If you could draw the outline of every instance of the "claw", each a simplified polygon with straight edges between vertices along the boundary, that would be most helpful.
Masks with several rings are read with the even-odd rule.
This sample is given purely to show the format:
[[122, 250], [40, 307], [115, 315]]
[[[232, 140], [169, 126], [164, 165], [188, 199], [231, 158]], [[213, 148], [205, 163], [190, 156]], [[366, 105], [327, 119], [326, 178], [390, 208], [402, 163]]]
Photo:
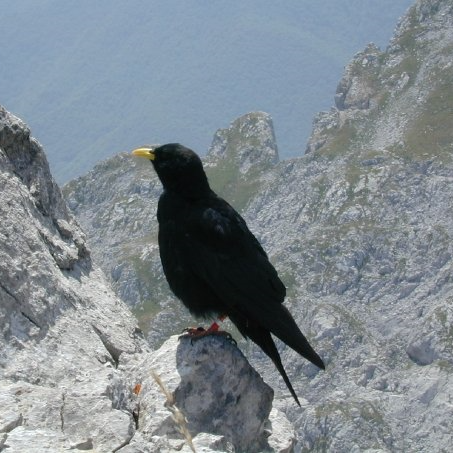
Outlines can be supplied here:
[[198, 340], [204, 337], [212, 335], [217, 336], [221, 336], [227, 339], [233, 345], [237, 346], [237, 342], [234, 339], [231, 334], [225, 331], [219, 330], [219, 326], [215, 323], [207, 330], [202, 327], [195, 328], [193, 327], [184, 329], [183, 332], [180, 336], [180, 338], [191, 338], [191, 343], [193, 346], [193, 342]]
[[202, 327], [190, 327], [183, 329], [181, 332], [182, 336], [186, 335], [187, 336], [195, 336], [201, 334], [201, 333], [206, 331], [207, 330]]

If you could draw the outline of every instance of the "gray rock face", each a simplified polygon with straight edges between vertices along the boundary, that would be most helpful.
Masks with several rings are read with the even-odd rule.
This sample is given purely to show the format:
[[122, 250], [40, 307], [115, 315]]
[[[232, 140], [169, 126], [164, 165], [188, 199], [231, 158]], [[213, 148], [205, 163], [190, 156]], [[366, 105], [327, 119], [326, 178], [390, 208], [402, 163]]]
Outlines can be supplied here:
[[[160, 183], [154, 173], [151, 165], [125, 154], [121, 154], [109, 160], [101, 163], [85, 176], [74, 181], [64, 188], [68, 204], [91, 239], [94, 259], [101, 265], [118, 295], [131, 306], [139, 305], [145, 300], [154, 300], [162, 311], [169, 296], [168, 288], [156, 292], [157, 286], [155, 280], [144, 278], [148, 270], [160, 266], [160, 260], [154, 252], [157, 250], [157, 227], [155, 220], [158, 197], [161, 191]], [[108, 176], [107, 178], [99, 177], [100, 173]], [[96, 230], [98, 235], [93, 234]], [[151, 276], [155, 273], [150, 271]]]
[[[140, 439], [148, 439], [151, 444], [151, 452], [161, 448], [178, 450], [186, 442], [180, 432], [188, 432], [197, 450], [197, 444], [216, 451], [262, 451], [264, 447], [268, 451], [292, 451], [295, 439], [294, 432], [289, 429], [285, 437], [284, 429], [290, 424], [282, 414], [276, 411], [270, 414], [273, 395], [273, 391], [251, 367], [238, 348], [223, 338], [208, 337], [192, 343], [188, 338], [180, 340], [175, 336], [165, 342], [146, 364], [141, 363], [137, 365], [132, 361], [127, 363], [126, 368], [129, 372], [142, 373], [141, 390], [138, 396], [139, 412], [137, 423], [140, 436], [128, 446], [127, 452], [139, 451]], [[183, 412], [186, 418], [186, 424], [178, 415], [179, 410]], [[160, 384], [156, 383], [156, 377]]]
[[[374, 80], [371, 76], [373, 72], [379, 65], [379, 59], [382, 53], [375, 45], [370, 43], [364, 51], [357, 54], [352, 61], [346, 68], [344, 75], [337, 88], [335, 98], [335, 104], [338, 110], [355, 109], [366, 109], [370, 108], [370, 100], [377, 90], [373, 85]], [[364, 78], [365, 69], [369, 73], [368, 77]]]
[[[206, 340], [195, 342], [192, 347], [190, 339], [186, 339], [181, 342], [177, 350], [177, 368], [182, 379], [179, 387], [175, 392], [176, 405], [182, 409], [185, 414], [189, 414], [189, 430], [195, 432], [207, 431], [214, 433], [222, 434], [240, 450], [245, 451], [260, 450], [266, 442], [264, 423], [270, 413], [273, 397], [273, 391], [249, 365], [238, 348], [218, 338], [209, 338]], [[241, 380], [235, 385], [231, 385], [230, 380], [236, 380], [237, 375], [241, 376]], [[228, 355], [223, 351], [228, 347], [231, 351]], [[241, 439], [238, 444], [236, 439]]]
[[0, 417], [0, 444], [9, 451], [59, 451], [63, 448], [95, 448], [102, 451], [112, 451], [127, 443], [133, 433], [133, 414], [114, 403], [111, 392], [120, 377], [116, 369], [122, 353], [137, 353], [146, 347], [127, 308], [115, 297], [104, 281], [102, 273], [93, 267], [83, 233], [66, 206], [59, 189], [51, 177], [45, 156], [39, 144], [31, 137], [28, 129], [19, 119], [0, 108], [0, 209], [1, 213], [0, 282], [0, 399], [5, 402], [6, 414]]
[[[312, 376], [303, 363], [294, 362], [289, 376], [296, 377], [295, 390], [309, 401], [302, 415], [289, 408], [287, 414], [295, 422], [302, 445], [309, 451], [327, 445], [329, 451], [362, 451], [374, 445], [385, 451], [432, 451], [446, 448], [453, 438], [445, 423], [453, 414], [447, 403], [453, 395], [453, 365], [451, 353], [451, 328], [453, 287], [449, 277], [453, 271], [451, 243], [451, 185], [453, 170], [451, 164], [431, 165], [428, 172], [422, 173], [420, 165], [408, 165], [402, 160], [384, 154], [372, 164], [353, 158], [336, 159], [334, 171], [318, 159], [306, 160], [304, 166], [287, 166], [275, 180], [291, 180], [295, 185], [285, 187], [276, 182], [249, 206], [252, 227], [260, 235], [282, 276], [294, 269], [300, 269], [290, 301], [299, 324], [313, 336], [313, 341], [327, 365], [327, 373]], [[350, 180], [351, 167], [361, 172], [356, 180]], [[287, 353], [284, 360], [292, 362], [295, 358], [293, 353]]]
[[[268, 419], [273, 394], [235, 347], [218, 343], [198, 344], [192, 349], [188, 341], [177, 346], [175, 338], [164, 349], [152, 354], [126, 305], [113, 294], [100, 270], [93, 265], [83, 232], [67, 209], [59, 189], [52, 179], [43, 150], [20, 120], [0, 107], [0, 451], [15, 453], [34, 452], [56, 453], [61, 451], [138, 452], [174, 451], [174, 444], [181, 451], [190, 451], [176, 430], [155, 382], [152, 390], [147, 389], [152, 370], [156, 369], [163, 376], [179, 377], [182, 383], [175, 400], [189, 419], [189, 426], [197, 435], [193, 442], [198, 451], [234, 451], [234, 445], [258, 448], [269, 434], [268, 425], [273, 424], [274, 442], [290, 448], [295, 439], [289, 439], [286, 427], [289, 423], [281, 413]], [[137, 396], [134, 385], [144, 382], [145, 390]], [[159, 432], [148, 430], [148, 426], [162, 426]], [[203, 390], [195, 386], [198, 381], [206, 386]], [[208, 413], [211, 424], [204, 423]]]
[[245, 174], [254, 166], [258, 164], [275, 164], [279, 161], [278, 152], [272, 120], [269, 114], [262, 112], [252, 112], [235, 119], [227, 129], [219, 129], [215, 134], [206, 159], [207, 166], [213, 160], [231, 158], [233, 153], [236, 165], [241, 173]]

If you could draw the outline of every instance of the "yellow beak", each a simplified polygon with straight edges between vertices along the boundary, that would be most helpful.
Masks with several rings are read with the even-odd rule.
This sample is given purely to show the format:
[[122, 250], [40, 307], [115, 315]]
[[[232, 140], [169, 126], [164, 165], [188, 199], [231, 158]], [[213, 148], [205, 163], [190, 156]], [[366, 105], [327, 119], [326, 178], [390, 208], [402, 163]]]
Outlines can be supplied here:
[[155, 159], [154, 148], [144, 146], [146, 147], [142, 147], [132, 150], [132, 155], [139, 157], [147, 158], [148, 159], [153, 160]]

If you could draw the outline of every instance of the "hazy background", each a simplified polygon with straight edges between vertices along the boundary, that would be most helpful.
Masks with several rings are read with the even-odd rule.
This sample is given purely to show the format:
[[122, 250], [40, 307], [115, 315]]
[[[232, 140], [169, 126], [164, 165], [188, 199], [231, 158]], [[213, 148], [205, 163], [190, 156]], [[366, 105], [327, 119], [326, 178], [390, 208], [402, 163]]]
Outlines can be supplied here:
[[413, 2], [409, 0], [292, 0], [211, 0], [121, 1], [17, 0], [13, 2], [0, 0], [2, 40], [0, 51], [0, 103], [27, 122], [45, 147], [54, 174], [60, 183], [87, 171], [99, 160], [141, 144], [179, 141], [205, 154], [216, 128], [227, 127], [235, 117], [253, 110], [264, 110], [273, 116], [281, 156], [285, 157], [303, 154], [314, 113], [332, 106], [335, 89], [344, 67], [353, 55], [371, 41], [383, 48], [387, 46], [397, 20]]

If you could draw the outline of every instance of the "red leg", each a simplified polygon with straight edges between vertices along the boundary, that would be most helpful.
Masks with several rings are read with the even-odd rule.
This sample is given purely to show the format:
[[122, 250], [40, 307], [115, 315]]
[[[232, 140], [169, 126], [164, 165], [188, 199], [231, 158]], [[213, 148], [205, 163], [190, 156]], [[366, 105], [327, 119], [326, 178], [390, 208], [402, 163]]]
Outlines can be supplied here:
[[210, 332], [210, 333], [214, 332], [218, 332], [220, 327], [218, 323], [217, 322], [213, 322], [211, 326], [208, 328], [206, 332]]
[[[179, 336], [183, 338], [188, 336], [193, 341], [197, 340], [210, 335], [223, 336], [234, 343], [236, 343], [234, 339], [232, 338], [231, 334], [225, 331], [221, 330], [219, 325], [217, 322], [213, 322], [211, 326], [207, 330], [202, 327], [194, 328], [195, 327], [185, 329], [183, 335]], [[227, 318], [227, 315], [222, 315], [218, 317], [218, 321], [222, 321]]]

